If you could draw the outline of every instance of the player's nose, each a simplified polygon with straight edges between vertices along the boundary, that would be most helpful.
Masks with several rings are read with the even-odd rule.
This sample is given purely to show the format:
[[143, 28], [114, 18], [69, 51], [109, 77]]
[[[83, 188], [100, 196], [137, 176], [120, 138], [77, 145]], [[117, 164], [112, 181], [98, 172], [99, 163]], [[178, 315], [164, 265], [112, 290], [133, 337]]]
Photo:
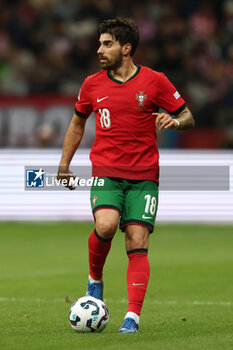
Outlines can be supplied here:
[[102, 45], [100, 45], [97, 51], [97, 54], [103, 54], [103, 49]]

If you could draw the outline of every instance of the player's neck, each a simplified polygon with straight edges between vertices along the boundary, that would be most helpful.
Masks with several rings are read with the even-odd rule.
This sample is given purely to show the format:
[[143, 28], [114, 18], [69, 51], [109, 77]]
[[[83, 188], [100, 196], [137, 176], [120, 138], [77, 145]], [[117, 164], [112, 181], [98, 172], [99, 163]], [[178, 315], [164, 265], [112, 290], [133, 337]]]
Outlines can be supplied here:
[[128, 61], [123, 63], [120, 67], [115, 70], [111, 70], [111, 74], [113, 77], [114, 78], [122, 82], [126, 82], [128, 80], [135, 74], [137, 70], [137, 66], [134, 64], [132, 60]]

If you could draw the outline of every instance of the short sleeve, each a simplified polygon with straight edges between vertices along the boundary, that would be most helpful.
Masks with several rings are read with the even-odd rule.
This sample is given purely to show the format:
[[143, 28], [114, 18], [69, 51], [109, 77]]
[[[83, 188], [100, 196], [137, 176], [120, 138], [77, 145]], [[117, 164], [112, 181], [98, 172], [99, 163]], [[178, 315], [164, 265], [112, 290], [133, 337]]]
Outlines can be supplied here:
[[92, 110], [92, 105], [89, 97], [88, 84], [87, 80], [85, 80], [82, 85], [80, 89], [76, 104], [75, 105], [75, 113], [76, 115], [81, 117], [86, 118], [90, 115], [93, 109]]
[[159, 79], [158, 96], [157, 95], [158, 106], [163, 108], [171, 114], [176, 115], [180, 113], [186, 106], [185, 102], [175, 87], [163, 73], [160, 73]]

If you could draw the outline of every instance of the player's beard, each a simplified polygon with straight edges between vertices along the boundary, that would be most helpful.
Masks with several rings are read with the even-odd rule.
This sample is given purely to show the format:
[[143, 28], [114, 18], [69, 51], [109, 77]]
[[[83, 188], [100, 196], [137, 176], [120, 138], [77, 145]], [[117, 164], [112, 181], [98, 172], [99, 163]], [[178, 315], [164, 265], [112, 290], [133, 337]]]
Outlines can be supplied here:
[[115, 70], [121, 66], [122, 65], [123, 57], [122, 53], [120, 52], [117, 56], [112, 59], [108, 59], [107, 57], [99, 55], [99, 59], [104, 59], [104, 61], [100, 61], [100, 65], [102, 69], [107, 70]]

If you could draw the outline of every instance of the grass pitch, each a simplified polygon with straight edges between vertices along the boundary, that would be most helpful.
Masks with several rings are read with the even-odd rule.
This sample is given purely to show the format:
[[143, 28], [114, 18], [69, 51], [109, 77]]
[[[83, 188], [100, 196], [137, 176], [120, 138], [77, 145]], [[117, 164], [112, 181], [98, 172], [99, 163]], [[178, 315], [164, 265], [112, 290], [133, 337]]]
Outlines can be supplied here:
[[85, 295], [88, 271], [87, 238], [93, 228], [93, 224], [81, 223], [0, 223], [0, 350], [63, 350], [84, 349], [135, 350], [139, 349], [180, 350], [184, 349], [213, 350], [233, 349], [233, 235], [233, 226], [158, 225], [155, 232], [150, 239], [149, 257], [151, 266], [151, 276], [140, 322], [140, 330], [138, 334], [118, 334], [117, 329], [121, 324], [127, 308], [126, 279], [127, 258], [124, 252], [124, 234], [118, 232], [113, 242], [111, 251], [108, 257], [104, 272], [105, 290], [104, 288], [105, 301], [110, 311], [110, 320], [106, 329], [101, 334], [78, 334], [73, 331], [68, 322], [68, 312], [71, 305], [77, 298]]

